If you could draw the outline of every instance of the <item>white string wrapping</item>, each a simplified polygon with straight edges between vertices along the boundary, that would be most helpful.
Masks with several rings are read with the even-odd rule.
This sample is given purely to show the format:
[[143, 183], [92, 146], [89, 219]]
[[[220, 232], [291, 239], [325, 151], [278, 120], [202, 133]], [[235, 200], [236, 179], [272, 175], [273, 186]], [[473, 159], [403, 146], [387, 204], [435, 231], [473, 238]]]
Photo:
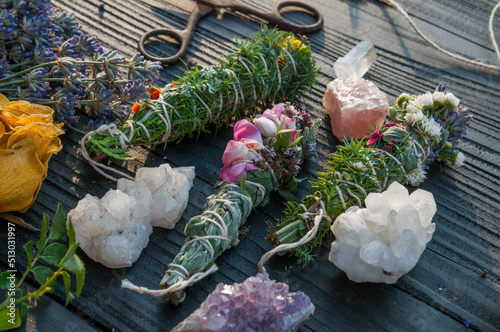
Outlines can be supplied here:
[[[268, 275], [264, 266], [265, 263], [273, 256], [277, 253], [282, 252], [288, 251], [296, 248], [312, 240], [316, 235], [322, 220], [324, 218], [328, 220], [331, 224], [332, 221], [330, 217], [326, 215], [326, 209], [324, 204], [320, 199], [319, 203], [321, 207], [316, 213], [314, 221], [314, 227], [306, 233], [307, 234], [298, 241], [294, 243], [287, 243], [279, 245], [262, 256], [258, 264], [258, 271], [263, 274]], [[309, 219], [309, 213], [303, 204], [302, 206], [305, 211], [302, 217], [304, 219]]]
[[[140, 287], [135, 285], [126, 279], [122, 281], [121, 287], [134, 291], [141, 294], [148, 294], [157, 297], [161, 297], [171, 293], [179, 292], [214, 272], [218, 269], [214, 263], [206, 272], [198, 272], [192, 275], [181, 265], [171, 263], [166, 273], [173, 273], [178, 275], [185, 280], [179, 281], [165, 289], [151, 290], [145, 287]], [[209, 240], [212, 239], [217, 239], [230, 242], [227, 226], [221, 215], [215, 211], [206, 210], [202, 213], [201, 218], [211, 223], [219, 229], [220, 235], [195, 236], [184, 244], [180, 250], [181, 252], [185, 246], [197, 241], [203, 241], [210, 254], [210, 262], [215, 258], [215, 252], [213, 247]], [[226, 193], [239, 196], [249, 202], [249, 211], [247, 217], [251, 212], [253, 206], [251, 198], [238, 192], [227, 190], [227, 188], [238, 187], [237, 185], [231, 183], [221, 187], [221, 190], [226, 190]], [[250, 181], [244, 182], [256, 186], [260, 193], [260, 196], [256, 205], [260, 204], [264, 198], [266, 193], [265, 187], [261, 184]], [[228, 204], [233, 203], [226, 199], [217, 198], [210, 201], [217, 203]], [[238, 223], [239, 225], [243, 216], [240, 213]], [[214, 216], [216, 220], [205, 216], [210, 215]], [[179, 269], [174, 270], [173, 268]]]
[[[393, 7], [397, 10], [406, 18], [417, 33], [426, 41], [432, 46], [439, 51], [455, 59], [474, 65], [478, 66], [485, 69], [490, 69], [500, 71], [500, 66], [486, 63], [480, 60], [473, 60], [465, 57], [461, 55], [447, 50], [441, 47], [421, 32], [409, 15], [395, 0], [378, 0]], [[490, 38], [494, 47], [495, 51], [500, 60], [500, 52], [497, 44], [495, 38], [493, 28], [493, 20], [495, 13], [500, 6], [500, 1], [493, 9], [490, 15], [489, 22], [489, 30]]]

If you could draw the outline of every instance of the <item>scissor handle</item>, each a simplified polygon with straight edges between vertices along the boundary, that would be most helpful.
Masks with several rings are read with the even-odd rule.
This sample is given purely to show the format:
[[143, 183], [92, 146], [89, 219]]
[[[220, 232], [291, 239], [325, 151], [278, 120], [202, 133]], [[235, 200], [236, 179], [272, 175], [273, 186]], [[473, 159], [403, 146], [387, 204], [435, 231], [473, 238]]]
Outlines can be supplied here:
[[[148, 32], [141, 36], [138, 45], [139, 50], [146, 59], [152, 61], [159, 61], [163, 65], [175, 63], [180, 58], [187, 52], [189, 42], [191, 38], [190, 39], [188, 35], [188, 41], [186, 38], [185, 30], [175, 30], [169, 29], [161, 28], [148, 31]], [[147, 40], [153, 37], [157, 37], [158, 36], [169, 36], [175, 39], [179, 43], [180, 47], [178, 52], [174, 55], [167, 57], [157, 57], [153, 56], [146, 51], [144, 46]]]
[[[192, 39], [196, 25], [200, 18], [208, 14], [213, 11], [213, 7], [208, 7], [204, 5], [197, 4], [190, 15], [185, 29], [181, 30], [167, 29], [163, 28], [151, 30], [142, 35], [138, 43], [138, 49], [147, 60], [158, 61], [163, 65], [171, 64], [176, 62], [183, 56], [184, 56]], [[145, 42], [152, 37], [161, 36], [161, 35], [173, 37], [179, 44], [179, 51], [174, 55], [167, 57], [154, 57], [145, 50]]]
[[[279, 27], [296, 33], [310, 33], [318, 31], [322, 29], [324, 22], [323, 15], [315, 8], [307, 4], [301, 2], [295, 1], [283, 1], [285, 2], [278, 3], [273, 9], [268, 19], [269, 23], [274, 24]], [[312, 15], [316, 19], [315, 23], [308, 25], [302, 25], [293, 23], [283, 18], [279, 11], [286, 7], [298, 7], [304, 9]]]

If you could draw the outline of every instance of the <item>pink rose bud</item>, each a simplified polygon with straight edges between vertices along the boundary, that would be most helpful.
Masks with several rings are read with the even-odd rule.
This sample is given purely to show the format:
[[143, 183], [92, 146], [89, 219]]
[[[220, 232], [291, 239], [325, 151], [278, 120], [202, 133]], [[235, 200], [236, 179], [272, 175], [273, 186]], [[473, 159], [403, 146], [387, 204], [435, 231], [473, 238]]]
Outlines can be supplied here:
[[242, 139], [246, 138], [254, 140], [260, 142], [262, 145], [262, 138], [259, 130], [256, 126], [244, 119], [237, 122], [234, 127], [234, 137], [233, 137], [235, 141], [239, 141]]

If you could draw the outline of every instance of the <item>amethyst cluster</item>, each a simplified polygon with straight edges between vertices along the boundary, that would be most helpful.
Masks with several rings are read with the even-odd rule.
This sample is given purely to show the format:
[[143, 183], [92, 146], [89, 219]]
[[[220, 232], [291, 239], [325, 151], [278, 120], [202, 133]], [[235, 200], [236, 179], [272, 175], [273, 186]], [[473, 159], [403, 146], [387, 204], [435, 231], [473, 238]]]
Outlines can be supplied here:
[[314, 306], [307, 295], [300, 291], [295, 293], [289, 293], [289, 288], [287, 284], [271, 280], [263, 274], [258, 274], [254, 277], [250, 277], [240, 284], [228, 285], [218, 284], [216, 288], [207, 298], [196, 311], [174, 328], [173, 332], [184, 331], [267, 331], [272, 332], [292, 330], [307, 320], [314, 311]]
[[75, 123], [78, 119], [75, 113], [75, 109], [82, 109], [99, 124], [110, 122], [125, 116], [130, 104], [146, 97], [147, 86], [159, 77], [160, 63], [145, 61], [139, 54], [128, 60], [117, 54], [117, 51], [105, 52], [95, 35], [86, 35], [80, 31], [79, 24], [74, 15], [52, 7], [50, 0], [0, 0], [0, 93], [4, 94], [11, 101], [19, 99], [50, 106], [55, 109], [55, 117], [58, 122]]

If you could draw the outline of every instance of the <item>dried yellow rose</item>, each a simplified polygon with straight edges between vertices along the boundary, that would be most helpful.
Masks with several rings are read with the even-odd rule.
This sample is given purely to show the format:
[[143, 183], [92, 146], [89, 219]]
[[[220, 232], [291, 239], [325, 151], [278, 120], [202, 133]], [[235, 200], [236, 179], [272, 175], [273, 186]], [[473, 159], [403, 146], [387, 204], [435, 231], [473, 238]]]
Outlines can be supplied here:
[[0, 94], [0, 213], [13, 211], [26, 212], [33, 203], [40, 189], [42, 181], [46, 178], [49, 160], [53, 154], [61, 150], [62, 146], [58, 136], [64, 133], [61, 128], [64, 124], [53, 124], [53, 111], [50, 107], [33, 104], [25, 101], [19, 101], [9, 102], [7, 98]]

